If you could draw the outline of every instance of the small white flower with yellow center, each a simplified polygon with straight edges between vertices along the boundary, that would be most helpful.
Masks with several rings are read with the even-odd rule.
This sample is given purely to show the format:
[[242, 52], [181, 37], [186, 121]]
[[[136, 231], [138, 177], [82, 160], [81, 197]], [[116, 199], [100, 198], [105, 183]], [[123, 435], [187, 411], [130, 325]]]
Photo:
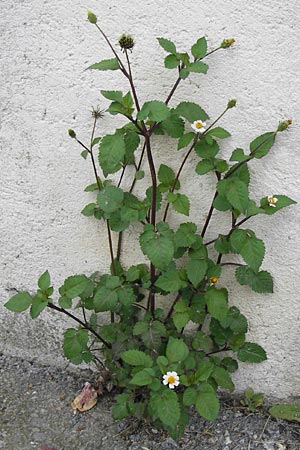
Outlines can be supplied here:
[[207, 123], [200, 120], [195, 120], [191, 125], [191, 126], [195, 132], [203, 134], [206, 130], [205, 128]]
[[276, 202], [277, 204], [278, 199], [272, 195], [271, 195], [267, 197], [268, 203], [270, 207], [276, 207]]
[[165, 385], [169, 385], [169, 389], [173, 389], [179, 385], [179, 377], [175, 371], [171, 371], [173, 372], [168, 372], [164, 375], [163, 376], [163, 384]]

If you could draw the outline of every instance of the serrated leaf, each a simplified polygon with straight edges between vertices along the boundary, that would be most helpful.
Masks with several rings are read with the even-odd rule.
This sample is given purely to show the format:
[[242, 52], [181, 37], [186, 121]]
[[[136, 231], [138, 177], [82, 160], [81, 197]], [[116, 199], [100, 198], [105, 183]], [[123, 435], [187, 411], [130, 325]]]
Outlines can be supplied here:
[[179, 150], [186, 147], [194, 138], [195, 140], [196, 134], [193, 132], [188, 132], [180, 137], [178, 141], [178, 145], [177, 149]]
[[224, 211], [231, 210], [232, 208], [231, 204], [228, 201], [223, 195], [218, 194], [216, 198], [214, 199], [213, 204], [214, 208], [218, 210], [219, 211]]
[[187, 387], [189, 388], [185, 389], [183, 396], [183, 404], [186, 406], [190, 406], [194, 404], [196, 400], [197, 396], [197, 392], [195, 388], [193, 387]]
[[177, 197], [172, 200], [170, 195], [168, 194], [172, 194], [173, 193], [168, 193], [167, 200], [171, 202], [175, 211], [176, 211], [187, 216], [189, 216], [190, 202], [187, 196], [186, 195], [177, 193], [178, 194], [173, 194]]
[[159, 269], [164, 270], [171, 261], [173, 257], [174, 253], [174, 245], [173, 234], [168, 225], [164, 224], [165, 230], [162, 232], [155, 232], [152, 227], [145, 226], [144, 229], [145, 231], [141, 234], [140, 238], [140, 242], [141, 248], [144, 254], [148, 256], [151, 262]]
[[113, 59], [109, 59], [103, 60], [88, 67], [86, 70], [92, 69], [99, 70], [117, 70], [120, 68], [119, 65], [118, 60], [115, 58], [111, 58]]
[[280, 195], [276, 194], [272, 196], [277, 199], [277, 201], [273, 207], [269, 205], [268, 198], [266, 197], [262, 198], [260, 202], [260, 207], [261, 205], [260, 212], [261, 210], [265, 213], [269, 215], [275, 214], [275, 213], [283, 208], [297, 203], [297, 202], [288, 197], [284, 195]]
[[115, 311], [117, 305], [118, 299], [118, 294], [116, 290], [110, 289], [104, 286], [100, 286], [97, 290], [94, 296], [94, 309], [96, 313], [100, 312], [109, 311]]
[[8, 309], [13, 312], [22, 312], [24, 311], [31, 306], [32, 300], [32, 298], [28, 292], [22, 292], [17, 294], [10, 298], [10, 300], [3, 305]]
[[175, 114], [171, 114], [167, 119], [163, 120], [161, 124], [164, 130], [166, 131], [169, 136], [175, 138], [179, 138], [183, 135], [184, 131], [184, 122], [182, 118]]
[[197, 120], [205, 121], [205, 120], [209, 119], [209, 117], [205, 111], [198, 105], [196, 103], [190, 102], [182, 102], [175, 108], [175, 112], [179, 115], [185, 118], [191, 123], [192, 123]]
[[265, 253], [265, 248], [264, 244], [262, 240], [258, 239], [254, 236], [248, 236], [242, 248], [241, 249], [240, 253], [244, 260], [254, 271], [258, 271], [260, 267], [264, 257]]
[[133, 350], [128, 350], [122, 353], [121, 356], [122, 360], [126, 363], [132, 366], [142, 366], [146, 368], [151, 367], [153, 363], [153, 362], [150, 356], [143, 352], [135, 349], [131, 349]]
[[189, 72], [198, 73], [202, 73], [206, 74], [208, 70], [208, 65], [204, 63], [201, 61], [197, 61], [188, 65], [187, 68]]
[[97, 206], [95, 203], [89, 203], [82, 209], [81, 214], [85, 216], [85, 217], [89, 217], [94, 215], [95, 210]]
[[257, 363], [262, 362], [267, 359], [267, 356], [265, 350], [260, 346], [258, 344], [246, 342], [240, 349], [238, 352], [238, 359], [243, 362], [250, 362]]
[[175, 179], [175, 174], [172, 168], [164, 164], [161, 164], [158, 171], [158, 177], [159, 181], [165, 185], [167, 187], [172, 187], [173, 184]]
[[32, 319], [34, 319], [38, 317], [43, 310], [47, 307], [48, 303], [48, 301], [46, 297], [42, 295], [43, 296], [41, 296], [37, 294], [33, 299], [32, 304], [30, 310], [30, 315]]
[[123, 95], [122, 91], [116, 91], [102, 90], [100, 91], [103, 96], [109, 100], [113, 101], [122, 102]]
[[179, 62], [176, 56], [176, 55], [171, 54], [167, 56], [164, 61], [164, 64], [167, 69], [173, 69], [178, 67], [179, 66]]
[[111, 213], [119, 209], [121, 206], [123, 202], [124, 196], [124, 192], [120, 188], [113, 186], [107, 186], [100, 191], [97, 197], [97, 202], [99, 206], [103, 211], [107, 213]]
[[216, 367], [212, 374], [212, 376], [215, 380], [219, 386], [231, 392], [233, 392], [234, 388], [234, 383], [233, 383], [229, 374], [227, 370], [221, 367]]
[[50, 280], [50, 276], [48, 270], [41, 275], [38, 281], [38, 285], [40, 289], [44, 291], [48, 289], [50, 286], [51, 281]]
[[163, 423], [167, 426], [171, 427], [175, 427], [178, 422], [180, 418], [180, 409], [177, 396], [175, 392], [166, 387], [163, 392], [159, 393], [154, 393], [150, 398], [150, 406], [151, 408]]
[[172, 317], [174, 324], [177, 330], [180, 330], [189, 322], [190, 318], [189, 312], [185, 311], [187, 312], [173, 312]]
[[201, 160], [203, 161], [198, 162], [198, 163], [195, 170], [197, 174], [202, 175], [203, 175], [214, 169], [214, 164], [212, 160], [206, 159]]
[[179, 227], [175, 234], [175, 242], [177, 247], [189, 247], [195, 242], [196, 238], [195, 234], [197, 230], [197, 226], [193, 223], [191, 222], [187, 222], [189, 223], [182, 223]]
[[207, 45], [206, 38], [204, 37], [199, 38], [196, 43], [192, 46], [191, 51], [195, 59], [200, 59], [205, 57], [207, 50]]
[[212, 387], [206, 383], [205, 385], [198, 394], [195, 406], [199, 414], [204, 418], [211, 421], [215, 421], [218, 415], [219, 411], [219, 401], [214, 392]]
[[253, 140], [250, 144], [250, 151], [252, 156], [259, 159], [260, 158], [264, 157], [269, 151], [273, 145], [275, 141], [276, 133], [274, 132], [267, 132]]
[[85, 355], [89, 354], [87, 347], [88, 339], [89, 341], [88, 331], [83, 329], [77, 330], [71, 328], [67, 329], [64, 335], [64, 342], [63, 347], [65, 356], [74, 364], [80, 364], [85, 359]]
[[165, 51], [169, 53], [177, 55], [176, 54], [176, 47], [174, 43], [170, 40], [160, 37], [162, 38], [157, 38], [158, 41], [160, 45]]
[[187, 346], [182, 339], [176, 339], [172, 337], [170, 337], [167, 345], [166, 352], [166, 356], [168, 359], [169, 363], [177, 362], [181, 362], [185, 360], [188, 356], [189, 354], [189, 350]]
[[161, 275], [157, 280], [155, 283], [155, 286], [161, 289], [166, 292], [174, 292], [186, 286], [186, 282], [183, 281], [180, 277], [179, 273], [175, 270], [169, 270]]
[[207, 135], [210, 136], [212, 136], [222, 139], [232, 136], [231, 135], [228, 131], [221, 127], [216, 127], [208, 131]]
[[235, 208], [239, 211], [245, 212], [249, 202], [248, 191], [247, 185], [240, 180], [236, 177], [232, 177], [234, 178], [229, 178], [219, 181], [217, 185], [218, 192], [222, 195], [225, 196], [229, 203]]
[[106, 135], [102, 140], [99, 146], [99, 162], [102, 169], [105, 177], [109, 174], [117, 172], [121, 168], [122, 164], [125, 154], [125, 144], [123, 135], [121, 133], [117, 133], [113, 135]]
[[70, 299], [72, 299], [78, 296], [83, 293], [86, 287], [89, 282], [88, 278], [84, 275], [75, 275], [69, 277], [65, 280], [63, 285], [59, 289], [60, 294]]
[[240, 148], [236, 148], [232, 153], [231, 158], [230, 156], [230, 161], [235, 161], [242, 162], [247, 160], [249, 156], [250, 155], [245, 155], [244, 150]]
[[207, 261], [203, 259], [190, 259], [188, 262], [187, 267], [186, 267], [188, 279], [190, 280], [194, 287], [197, 287], [199, 284], [204, 278], [205, 277], [208, 266]]
[[146, 368], [141, 371], [137, 372], [133, 377], [130, 382], [130, 384], [133, 384], [139, 386], [143, 386], [150, 385], [153, 381], [155, 374], [154, 370], [150, 368]]
[[214, 368], [213, 364], [209, 361], [208, 360], [204, 360], [199, 362], [197, 370], [195, 374], [195, 382], [198, 383], [202, 381], [207, 381], [210, 376], [212, 373]]
[[213, 317], [220, 321], [225, 320], [228, 312], [228, 293], [225, 288], [221, 289], [217, 289], [212, 287], [207, 290], [205, 295], [205, 299], [207, 304], [208, 310], [212, 317]]
[[260, 293], [273, 293], [273, 281], [272, 277], [270, 273], [266, 271], [255, 272], [249, 267], [239, 267], [235, 273], [237, 281], [242, 285], [249, 285], [253, 291]]
[[220, 149], [219, 144], [214, 140], [213, 139], [210, 143], [205, 139], [201, 139], [196, 143], [195, 147], [195, 151], [199, 157], [204, 158], [214, 158], [218, 153]]
[[166, 119], [170, 116], [170, 111], [167, 105], [163, 102], [154, 100], [154, 101], [145, 102], [140, 111], [138, 112], [137, 117], [138, 120], [144, 120], [148, 117], [149, 119], [153, 121], [160, 122]]

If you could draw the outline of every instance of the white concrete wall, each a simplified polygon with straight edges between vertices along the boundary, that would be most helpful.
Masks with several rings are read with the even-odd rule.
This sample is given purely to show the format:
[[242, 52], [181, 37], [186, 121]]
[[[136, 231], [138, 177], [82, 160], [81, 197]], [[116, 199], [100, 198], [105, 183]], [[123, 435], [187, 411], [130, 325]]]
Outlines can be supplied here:
[[[231, 110], [220, 124], [232, 132], [223, 149], [224, 156], [237, 146], [247, 148], [247, 144], [260, 133], [275, 129], [279, 120], [292, 117], [294, 123], [290, 130], [278, 136], [277, 144], [265, 159], [251, 162], [253, 195], [258, 199], [270, 193], [284, 193], [299, 201], [300, 134], [299, 123], [300, 107], [299, 84], [300, 58], [300, 2], [293, 0], [284, 5], [278, 0], [244, 2], [236, 0], [171, 1], [148, 0], [144, 1], [78, 0], [15, 0], [8, 2], [0, 0], [2, 45], [0, 82], [1, 102], [1, 202], [0, 206], [1, 272], [0, 295], [3, 303], [17, 290], [34, 289], [38, 275], [48, 268], [56, 286], [73, 273], [89, 273], [95, 270], [107, 270], [109, 263], [104, 226], [80, 215], [81, 208], [93, 198], [82, 190], [93, 178], [91, 167], [79, 156], [80, 150], [67, 134], [68, 127], [74, 128], [83, 140], [88, 138], [91, 126], [90, 111], [92, 104], [106, 106], [99, 93], [100, 89], [125, 88], [126, 84], [118, 73], [99, 73], [82, 70], [88, 65], [111, 55], [97, 31], [86, 19], [86, 10], [90, 9], [98, 15], [100, 23], [115, 44], [121, 32], [132, 33], [136, 41], [133, 70], [141, 100], [165, 98], [175, 78], [175, 72], [163, 69], [163, 52], [155, 41], [158, 36], [173, 38], [183, 52], [202, 35], [206, 34], [211, 50], [226, 37], [235, 37], [237, 41], [232, 49], [218, 52], [209, 59], [210, 70], [207, 76], [195, 75], [182, 83], [171, 104], [186, 99], [200, 103], [214, 119], [223, 109], [229, 98], [238, 97], [238, 108]], [[266, 243], [267, 253], [263, 266], [273, 274], [275, 281], [275, 295], [259, 295], [235, 285], [232, 269], [224, 270], [223, 282], [228, 283], [232, 299], [250, 320], [249, 338], [263, 345], [268, 352], [269, 360], [261, 365], [244, 365], [236, 378], [237, 389], [242, 390], [248, 385], [276, 398], [300, 397], [299, 376], [299, 255], [300, 245], [299, 226], [300, 212], [298, 206], [284, 210], [273, 217], [256, 217], [249, 224]], [[1, 308], [1, 346], [4, 352], [59, 364], [62, 360], [60, 347], [61, 333], [65, 326], [65, 320], [49, 312], [32, 322], [27, 314], [15, 315]], [[212, 198], [213, 179], [209, 176], [201, 178], [194, 175], [191, 160], [183, 172], [182, 182], [185, 192], [194, 196], [191, 219], [202, 224]], [[171, 163], [176, 170], [183, 153], [177, 153], [171, 140], [166, 140], [156, 150], [155, 159]], [[139, 248], [132, 229], [125, 252], [128, 264], [136, 261], [133, 249]], [[107, 116], [102, 123], [103, 132], [113, 131], [119, 119]], [[173, 213], [174, 224], [183, 218]], [[229, 224], [224, 220], [222, 229], [225, 233]], [[215, 228], [207, 236], [215, 237]], [[219, 224], [215, 217], [213, 228]]]

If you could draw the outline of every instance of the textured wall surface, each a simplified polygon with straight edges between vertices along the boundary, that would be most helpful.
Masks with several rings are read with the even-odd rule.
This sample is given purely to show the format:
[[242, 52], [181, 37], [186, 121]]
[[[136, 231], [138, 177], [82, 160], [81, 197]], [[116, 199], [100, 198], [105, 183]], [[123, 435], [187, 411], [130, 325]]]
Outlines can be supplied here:
[[[0, 298], [3, 304], [16, 290], [34, 289], [38, 275], [48, 268], [56, 287], [70, 274], [107, 270], [109, 263], [105, 230], [102, 225], [80, 215], [81, 208], [94, 197], [82, 189], [94, 179], [90, 165], [79, 156], [80, 150], [68, 136], [66, 130], [73, 127], [83, 140], [88, 140], [91, 126], [90, 110], [92, 105], [107, 105], [100, 97], [99, 89], [126, 89], [126, 83], [117, 72], [82, 71], [90, 64], [110, 56], [110, 52], [97, 30], [86, 21], [86, 10], [91, 8], [98, 16], [101, 24], [114, 43], [122, 32], [131, 32], [137, 41], [134, 51], [133, 70], [141, 100], [165, 98], [177, 74], [163, 68], [163, 51], [157, 44], [156, 37], [163, 36], [174, 40], [182, 51], [188, 49], [204, 33], [212, 50], [225, 38], [234, 36], [237, 41], [233, 48], [208, 57], [210, 69], [206, 76], [196, 74], [181, 84], [172, 101], [173, 106], [183, 99], [198, 102], [214, 118], [223, 110], [229, 98], [236, 97], [239, 105], [227, 114], [220, 124], [233, 133], [221, 150], [226, 157], [236, 146], [246, 148], [252, 139], [263, 132], [275, 129], [279, 120], [292, 118], [294, 122], [289, 131], [278, 136], [277, 143], [266, 158], [252, 162], [252, 196], [257, 199], [272, 193], [284, 193], [299, 201], [300, 155], [300, 101], [299, 88], [300, 58], [299, 36], [300, 30], [300, 2], [292, 0], [283, 7], [279, 0], [243, 2], [237, 0], [169, 1], [148, 0], [144, 1], [78, 0], [14, 0], [7, 2], [0, 0], [1, 38], [0, 106], [1, 144]], [[231, 267], [224, 270], [221, 283], [228, 283], [232, 302], [237, 304], [250, 321], [249, 340], [254, 340], [264, 346], [268, 353], [269, 360], [259, 365], [242, 365], [235, 383], [240, 391], [248, 385], [273, 397], [283, 398], [300, 396], [299, 318], [300, 314], [299, 273], [300, 238], [299, 228], [300, 209], [292, 206], [271, 217], [258, 217], [251, 220], [251, 226], [266, 243], [267, 253], [262, 267], [273, 274], [275, 282], [274, 295], [260, 295], [236, 285]], [[60, 348], [61, 334], [65, 327], [65, 319], [48, 312], [33, 322], [27, 314], [15, 315], [1, 307], [0, 339], [3, 352], [63, 365]], [[183, 191], [193, 196], [191, 219], [201, 226], [213, 195], [213, 179], [208, 175], [201, 177], [194, 174], [191, 161], [185, 168], [182, 178]], [[176, 151], [171, 139], [165, 139], [155, 152], [155, 161], [168, 162], [176, 169], [183, 154]], [[129, 229], [123, 260], [129, 264], [136, 261], [134, 253], [139, 247], [133, 230]], [[215, 238], [218, 224], [225, 233], [230, 223], [226, 219], [220, 224], [216, 214], [208, 238]], [[113, 131], [120, 119], [107, 116], [102, 123], [103, 132]], [[174, 226], [183, 217], [172, 213]]]

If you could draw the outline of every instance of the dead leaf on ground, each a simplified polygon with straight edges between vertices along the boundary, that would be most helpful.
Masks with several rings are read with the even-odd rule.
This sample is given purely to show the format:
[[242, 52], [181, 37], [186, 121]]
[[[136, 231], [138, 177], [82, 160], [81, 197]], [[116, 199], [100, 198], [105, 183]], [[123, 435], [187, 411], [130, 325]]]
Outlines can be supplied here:
[[77, 410], [81, 412], [84, 412], [89, 410], [95, 406], [97, 402], [98, 393], [97, 392], [92, 386], [89, 382], [86, 382], [82, 390], [78, 396], [74, 399], [71, 405], [74, 411]]

